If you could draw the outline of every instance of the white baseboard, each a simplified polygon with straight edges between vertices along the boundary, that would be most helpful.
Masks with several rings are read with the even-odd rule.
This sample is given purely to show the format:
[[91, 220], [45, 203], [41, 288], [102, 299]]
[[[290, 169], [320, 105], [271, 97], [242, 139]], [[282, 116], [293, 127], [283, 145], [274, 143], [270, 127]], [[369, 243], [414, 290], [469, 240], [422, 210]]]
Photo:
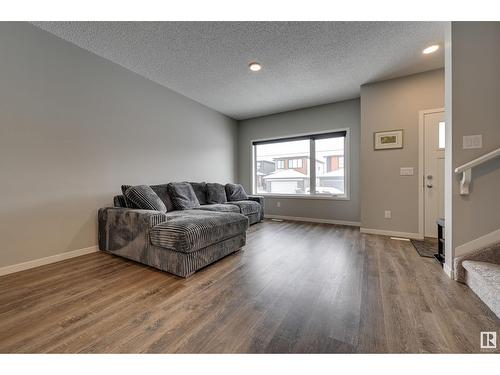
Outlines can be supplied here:
[[423, 240], [423, 236], [422, 235], [418, 233], [408, 232], [390, 231], [377, 229], [365, 228], [360, 228], [360, 233], [373, 234], [386, 236], [397, 237], [408, 238], [412, 239]]
[[53, 263], [72, 258], [80, 256], [99, 251], [97, 244], [96, 246], [89, 247], [67, 252], [62, 253], [42, 258], [29, 261], [0, 268], [0, 276], [9, 274], [33, 268]]
[[443, 265], [443, 269], [446, 274], [449, 278], [454, 279], [454, 274], [452, 269], [445, 263]]
[[456, 257], [464, 255], [473, 251], [493, 245], [496, 243], [500, 242], [500, 229], [499, 229], [480, 237], [461, 245], [456, 247], [454, 256]]
[[312, 222], [319, 223], [323, 223], [339, 225], [352, 226], [358, 227], [361, 226], [359, 222], [346, 221], [340, 220], [334, 220], [314, 218], [300, 217], [287, 216], [275, 215], [266, 214], [264, 218], [274, 219], [278, 219], [294, 221]]

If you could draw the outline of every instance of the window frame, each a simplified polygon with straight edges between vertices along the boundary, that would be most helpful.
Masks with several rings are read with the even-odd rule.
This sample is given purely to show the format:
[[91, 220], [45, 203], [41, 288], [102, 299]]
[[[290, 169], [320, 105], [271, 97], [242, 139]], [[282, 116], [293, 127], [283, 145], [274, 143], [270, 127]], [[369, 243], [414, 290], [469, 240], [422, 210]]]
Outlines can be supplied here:
[[[297, 134], [282, 135], [270, 138], [256, 139], [250, 140], [251, 170], [252, 194], [273, 198], [308, 199], [345, 200], [350, 200], [350, 155], [351, 151], [350, 146], [350, 128], [340, 128], [320, 131]], [[256, 174], [257, 158], [255, 142], [285, 141], [288, 139], [303, 137], [312, 137], [318, 135], [337, 132], [345, 132], [344, 143], [344, 194], [339, 195], [321, 194], [283, 194], [263, 193], [257, 192], [257, 183]], [[316, 185], [316, 168], [315, 157], [311, 157], [315, 154], [315, 143], [313, 137], [310, 140], [310, 155], [309, 159], [310, 181], [310, 189], [312, 192]]]

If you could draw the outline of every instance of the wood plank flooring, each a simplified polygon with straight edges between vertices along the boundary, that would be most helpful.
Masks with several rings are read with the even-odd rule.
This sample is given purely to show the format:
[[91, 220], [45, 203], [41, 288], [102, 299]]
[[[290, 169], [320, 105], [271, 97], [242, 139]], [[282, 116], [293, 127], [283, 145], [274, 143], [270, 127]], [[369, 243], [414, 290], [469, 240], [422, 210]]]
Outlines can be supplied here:
[[10, 275], [0, 277], [0, 353], [359, 353], [419, 353], [424, 352], [445, 353], [480, 352], [480, 331], [500, 331], [500, 321], [467, 287], [449, 279], [433, 259], [419, 257], [411, 244], [375, 235], [361, 234], [357, 228], [311, 223], [265, 221], [250, 228], [244, 249], [184, 279], [108, 254], [96, 253]]

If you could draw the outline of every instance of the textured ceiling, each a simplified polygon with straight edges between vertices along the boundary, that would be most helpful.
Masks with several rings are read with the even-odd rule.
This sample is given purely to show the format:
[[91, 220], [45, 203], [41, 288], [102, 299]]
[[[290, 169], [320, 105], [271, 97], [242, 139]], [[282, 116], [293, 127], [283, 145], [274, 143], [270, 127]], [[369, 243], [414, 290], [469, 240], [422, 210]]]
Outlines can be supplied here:
[[[444, 23], [436, 22], [36, 22], [35, 25], [60, 37], [235, 119], [243, 119], [342, 100], [359, 96], [361, 84], [439, 68], [445, 64], [442, 49], [431, 55], [422, 55], [421, 50], [431, 44], [442, 43], [444, 38]], [[246, 66], [250, 61], [259, 61], [264, 68], [258, 73], [251, 72]]]

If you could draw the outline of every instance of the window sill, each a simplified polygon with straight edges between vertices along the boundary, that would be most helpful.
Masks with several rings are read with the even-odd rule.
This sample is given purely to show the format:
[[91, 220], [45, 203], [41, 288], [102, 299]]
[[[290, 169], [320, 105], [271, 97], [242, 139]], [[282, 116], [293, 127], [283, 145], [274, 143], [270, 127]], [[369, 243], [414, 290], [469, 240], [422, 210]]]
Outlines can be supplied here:
[[275, 194], [257, 193], [252, 194], [262, 196], [265, 198], [295, 199], [316, 200], [334, 200], [349, 201], [351, 197], [347, 196], [341, 196], [321, 195], [317, 195], [295, 194]]

